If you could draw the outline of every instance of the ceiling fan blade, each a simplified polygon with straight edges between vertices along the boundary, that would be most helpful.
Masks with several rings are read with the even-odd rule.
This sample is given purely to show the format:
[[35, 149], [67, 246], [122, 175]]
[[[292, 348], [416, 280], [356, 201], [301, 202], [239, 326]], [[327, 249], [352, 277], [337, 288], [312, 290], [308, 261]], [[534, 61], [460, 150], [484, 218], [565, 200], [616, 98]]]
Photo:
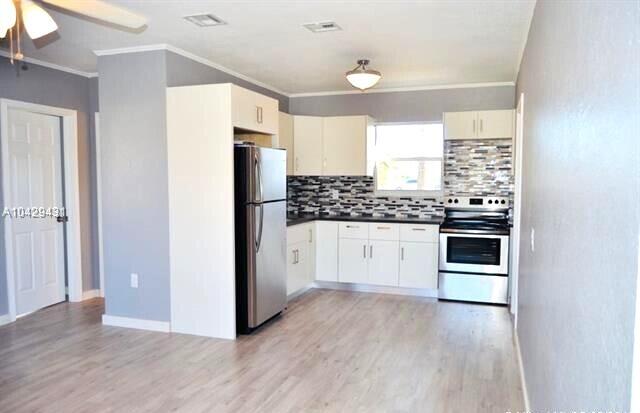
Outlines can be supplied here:
[[147, 24], [147, 18], [121, 7], [113, 5], [101, 0], [42, 0], [43, 3], [47, 4], [98, 20], [133, 29], [138, 29]]

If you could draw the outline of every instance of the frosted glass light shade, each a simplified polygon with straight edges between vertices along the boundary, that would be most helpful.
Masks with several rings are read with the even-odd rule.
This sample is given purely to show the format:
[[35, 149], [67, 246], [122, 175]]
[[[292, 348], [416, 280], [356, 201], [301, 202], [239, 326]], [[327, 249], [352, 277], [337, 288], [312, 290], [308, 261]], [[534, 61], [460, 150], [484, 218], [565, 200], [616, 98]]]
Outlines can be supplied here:
[[22, 0], [22, 15], [25, 28], [30, 38], [37, 39], [55, 31], [59, 28], [52, 17], [42, 8], [29, 0]]
[[359, 71], [354, 73], [352, 72], [347, 73], [346, 77], [350, 84], [355, 87], [361, 90], [365, 90], [370, 88], [377, 84], [381, 77], [380, 73], [375, 71], [368, 70], [366, 71]]
[[357, 61], [358, 66], [352, 70], [347, 72], [345, 75], [350, 84], [354, 87], [363, 91], [372, 87], [382, 78], [381, 73], [375, 70], [367, 69], [369, 63], [369, 59], [361, 59]]

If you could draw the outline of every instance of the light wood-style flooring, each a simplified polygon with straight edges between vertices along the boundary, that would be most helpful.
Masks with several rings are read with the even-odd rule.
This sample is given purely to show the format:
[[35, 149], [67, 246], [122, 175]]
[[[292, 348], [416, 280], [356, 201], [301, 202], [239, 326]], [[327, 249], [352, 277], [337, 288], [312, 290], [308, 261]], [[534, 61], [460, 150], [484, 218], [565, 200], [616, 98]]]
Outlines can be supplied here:
[[524, 411], [510, 319], [506, 308], [437, 301], [433, 299], [340, 291], [312, 290], [290, 303], [287, 313], [253, 335], [240, 337], [236, 342], [184, 335], [149, 332], [101, 325], [103, 300], [95, 299], [79, 303], [64, 303], [45, 309], [0, 328], [0, 412], [7, 412], [296, 412], [447, 412], [466, 413]]

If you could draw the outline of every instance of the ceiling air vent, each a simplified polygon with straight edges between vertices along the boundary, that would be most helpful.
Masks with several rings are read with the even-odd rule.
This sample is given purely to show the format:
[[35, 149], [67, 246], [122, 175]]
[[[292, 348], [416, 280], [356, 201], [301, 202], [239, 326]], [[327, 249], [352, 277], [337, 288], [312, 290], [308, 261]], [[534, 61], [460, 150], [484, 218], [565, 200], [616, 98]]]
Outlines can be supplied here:
[[222, 25], [226, 25], [227, 23], [221, 19], [211, 14], [201, 14], [197, 15], [185, 16], [184, 19], [191, 22], [196, 25], [202, 27], [208, 27]]
[[320, 22], [304, 24], [303, 26], [312, 32], [317, 33], [342, 30], [341, 27], [334, 22], [327, 21], [325, 22]]

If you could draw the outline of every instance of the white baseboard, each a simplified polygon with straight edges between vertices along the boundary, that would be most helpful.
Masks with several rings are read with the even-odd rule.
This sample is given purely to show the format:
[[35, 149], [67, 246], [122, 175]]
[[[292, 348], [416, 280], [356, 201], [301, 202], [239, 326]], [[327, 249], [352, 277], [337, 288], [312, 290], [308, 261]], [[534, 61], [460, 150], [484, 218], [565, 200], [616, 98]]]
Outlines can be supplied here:
[[4, 314], [6, 315], [0, 315], [0, 326], [8, 324], [14, 321], [9, 314]]
[[514, 327], [513, 333], [514, 335], [519, 369], [521, 385], [523, 393], [525, 406], [525, 412], [530, 412], [531, 411], [528, 392], [526, 384], [526, 380], [524, 372], [524, 368], [522, 358], [520, 346], [517, 330]]
[[339, 290], [362, 292], [367, 292], [389, 294], [434, 298], [438, 297], [438, 289], [420, 289], [399, 287], [370, 285], [366, 284], [345, 283], [321, 281], [315, 281], [313, 287], [316, 288], [321, 288]]
[[290, 301], [302, 295], [311, 289], [314, 288], [314, 284], [312, 283], [292, 293], [287, 296], [287, 301]]
[[83, 291], [82, 298], [83, 301], [86, 300], [102, 296], [100, 294], [100, 290], [98, 289], [94, 289], [92, 290]]
[[115, 316], [104, 314], [103, 313], [102, 320], [103, 325], [137, 329], [161, 332], [170, 332], [170, 322], [158, 321]]

